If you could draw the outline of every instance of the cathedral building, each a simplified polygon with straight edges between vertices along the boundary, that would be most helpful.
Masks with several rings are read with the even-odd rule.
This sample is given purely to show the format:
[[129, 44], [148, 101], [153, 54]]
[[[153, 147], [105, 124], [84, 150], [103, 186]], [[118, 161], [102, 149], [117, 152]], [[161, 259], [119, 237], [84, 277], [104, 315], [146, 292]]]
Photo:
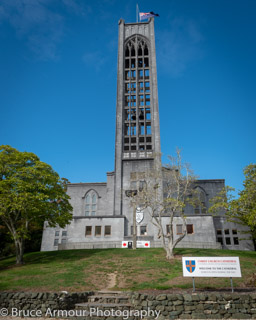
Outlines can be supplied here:
[[[70, 183], [67, 190], [73, 210], [73, 220], [65, 229], [57, 228], [50, 228], [45, 221], [41, 250], [46, 251], [69, 249], [98, 248], [116, 248], [127, 247], [132, 242], [133, 228], [133, 208], [127, 191], [139, 188], [145, 172], [153, 168], [162, 169], [161, 158], [157, 74], [154, 23], [154, 17], [147, 22], [127, 23], [123, 20], [119, 20], [116, 119], [115, 156], [115, 170], [107, 173], [107, 182], [79, 183]], [[197, 180], [196, 185], [203, 205], [195, 208], [191, 207], [186, 208], [187, 235], [183, 239], [178, 246], [192, 248], [219, 248], [249, 250], [253, 250], [253, 242], [241, 232], [245, 229], [242, 226], [226, 221], [224, 213], [214, 217], [208, 213], [209, 201], [225, 186], [225, 181], [221, 179], [213, 179], [211, 180]], [[138, 246], [155, 247], [161, 246], [161, 242], [158, 237], [158, 231], [151, 222], [146, 210], [142, 213], [138, 208], [136, 225]], [[175, 217], [172, 228], [176, 237], [183, 232], [183, 226], [179, 217]], [[168, 233], [169, 227], [169, 219], [166, 215], [163, 219], [164, 231]]]

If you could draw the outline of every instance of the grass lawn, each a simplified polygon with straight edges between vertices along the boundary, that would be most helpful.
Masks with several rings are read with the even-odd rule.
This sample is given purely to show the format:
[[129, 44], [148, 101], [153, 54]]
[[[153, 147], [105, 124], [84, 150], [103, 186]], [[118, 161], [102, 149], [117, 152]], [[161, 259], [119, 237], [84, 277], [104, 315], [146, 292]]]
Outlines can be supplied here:
[[[30, 253], [25, 255], [25, 265], [21, 266], [15, 266], [15, 257], [11, 258], [0, 260], [0, 291], [42, 291], [57, 292], [62, 290], [66, 290], [72, 292], [108, 289], [117, 290], [131, 290], [156, 289], [161, 290], [175, 288], [180, 288], [187, 289], [192, 287], [192, 280], [189, 278], [183, 278], [182, 271], [181, 256], [239, 256], [242, 273], [242, 278], [237, 278], [233, 279], [234, 287], [247, 288], [249, 285], [250, 279], [256, 272], [256, 252], [223, 250], [199, 249], [175, 249], [176, 258], [170, 262], [165, 259], [165, 253], [163, 249], [157, 248], [132, 250], [124, 249], [71, 250], [65, 251], [43, 252]], [[231, 287], [229, 278], [196, 278], [196, 288], [214, 289]]]

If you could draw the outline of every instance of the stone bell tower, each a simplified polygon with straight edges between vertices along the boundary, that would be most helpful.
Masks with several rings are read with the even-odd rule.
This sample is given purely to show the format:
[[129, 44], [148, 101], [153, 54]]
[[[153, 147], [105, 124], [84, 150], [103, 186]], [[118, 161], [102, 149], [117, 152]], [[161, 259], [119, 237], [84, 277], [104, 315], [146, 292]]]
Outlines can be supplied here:
[[147, 22], [131, 23], [125, 23], [123, 19], [119, 21], [118, 64], [117, 85], [116, 124], [115, 160], [114, 215], [125, 215], [129, 222], [131, 213], [131, 209], [125, 195], [126, 190], [138, 188], [143, 178], [143, 173], [153, 167], [161, 168], [158, 99], [155, 43], [154, 22], [154, 17]]

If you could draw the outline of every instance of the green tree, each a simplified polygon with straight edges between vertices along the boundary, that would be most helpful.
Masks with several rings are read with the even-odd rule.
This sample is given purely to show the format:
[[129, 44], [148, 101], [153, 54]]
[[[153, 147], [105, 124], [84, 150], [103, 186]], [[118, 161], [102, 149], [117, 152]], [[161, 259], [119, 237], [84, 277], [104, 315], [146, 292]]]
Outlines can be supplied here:
[[239, 199], [236, 201], [238, 202], [237, 211], [239, 215], [239, 218], [243, 221], [250, 227], [254, 240], [256, 240], [256, 164], [251, 164], [247, 166], [246, 166], [244, 170], [245, 179], [244, 182], [244, 188], [239, 194]]
[[72, 207], [69, 202], [69, 196], [65, 193], [66, 180], [60, 178], [58, 174], [47, 164], [41, 161], [35, 154], [28, 152], [21, 152], [9, 146], [0, 146], [0, 217], [1, 221], [8, 229], [15, 244], [16, 256], [16, 264], [23, 264], [24, 245], [25, 240], [29, 238], [31, 229], [47, 220], [49, 225], [53, 227], [57, 225], [63, 227], [71, 221], [72, 217]]
[[228, 220], [230, 221], [248, 226], [253, 239], [255, 244], [256, 238], [256, 164], [251, 164], [247, 166], [243, 170], [245, 177], [245, 179], [243, 183], [244, 189], [238, 193], [238, 197], [236, 200], [232, 193], [236, 189], [229, 187], [227, 187], [220, 192], [216, 197], [212, 199], [212, 205], [210, 211], [214, 213], [219, 210], [225, 210], [226, 215]]

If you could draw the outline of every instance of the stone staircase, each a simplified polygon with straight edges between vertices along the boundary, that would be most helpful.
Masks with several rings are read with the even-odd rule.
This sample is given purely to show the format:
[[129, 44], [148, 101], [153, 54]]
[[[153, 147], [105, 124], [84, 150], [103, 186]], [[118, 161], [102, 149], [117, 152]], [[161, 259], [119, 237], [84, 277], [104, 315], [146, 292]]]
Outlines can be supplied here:
[[131, 295], [132, 294], [118, 291], [100, 291], [88, 296], [88, 301], [84, 303], [79, 303], [75, 305], [75, 309], [79, 315], [79, 320], [99, 319], [102, 320], [111, 319], [120, 320], [124, 318], [126, 319], [133, 320], [137, 319], [137, 317], [132, 315], [132, 311], [134, 310], [134, 306], [130, 302]]

